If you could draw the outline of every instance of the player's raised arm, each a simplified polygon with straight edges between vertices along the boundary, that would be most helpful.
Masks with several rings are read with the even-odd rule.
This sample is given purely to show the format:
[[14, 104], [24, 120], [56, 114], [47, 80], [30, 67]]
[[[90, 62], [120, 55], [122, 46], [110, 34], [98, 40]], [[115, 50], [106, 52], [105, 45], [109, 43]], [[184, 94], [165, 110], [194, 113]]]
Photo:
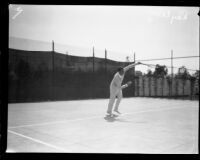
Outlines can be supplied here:
[[124, 68], [124, 72], [128, 71], [130, 69], [139, 64], [142, 64], [139, 62], [137, 63], [133, 63], [125, 67]]

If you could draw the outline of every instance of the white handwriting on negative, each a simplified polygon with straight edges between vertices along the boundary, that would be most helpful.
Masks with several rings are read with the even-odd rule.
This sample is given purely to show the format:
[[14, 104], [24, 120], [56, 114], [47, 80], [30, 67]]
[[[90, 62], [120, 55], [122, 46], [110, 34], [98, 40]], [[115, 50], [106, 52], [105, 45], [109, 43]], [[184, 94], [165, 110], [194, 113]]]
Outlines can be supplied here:
[[9, 5], [9, 9], [13, 8], [15, 11], [16, 11], [15, 15], [11, 18], [14, 19], [20, 14], [22, 14], [20, 13], [24, 10], [20, 7], [14, 8], [13, 7], [13, 5]]
[[187, 13], [184, 12], [184, 14], [175, 16], [172, 16], [170, 22], [172, 24], [174, 20], [186, 20], [187, 18]]
[[[185, 11], [180, 11], [174, 15], [169, 11], [171, 10], [169, 10], [165, 12], [159, 11], [153, 11], [150, 13], [154, 16], [164, 18], [169, 18], [170, 22], [171, 25], [175, 20], [187, 20], [188, 16], [188, 13]], [[151, 18], [150, 16], [148, 20], [152, 22], [152, 16]]]

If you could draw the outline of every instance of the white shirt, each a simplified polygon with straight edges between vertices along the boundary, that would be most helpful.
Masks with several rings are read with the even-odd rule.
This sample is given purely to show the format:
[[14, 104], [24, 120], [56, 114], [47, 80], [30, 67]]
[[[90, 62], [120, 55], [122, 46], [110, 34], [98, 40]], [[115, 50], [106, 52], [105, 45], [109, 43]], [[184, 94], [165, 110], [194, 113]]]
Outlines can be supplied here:
[[110, 87], [113, 87], [121, 89], [121, 85], [124, 78], [124, 75], [121, 75], [117, 72], [114, 76], [114, 78], [112, 79]]
[[117, 90], [117, 91], [122, 89], [121, 85], [124, 78], [124, 76], [125, 72], [129, 70], [129, 69], [134, 67], [136, 64], [134, 63], [132, 64], [131, 64], [123, 68], [124, 70], [124, 74], [121, 76], [118, 71], [114, 76], [114, 77], [111, 82], [110, 87], [110, 89], [114, 91]]

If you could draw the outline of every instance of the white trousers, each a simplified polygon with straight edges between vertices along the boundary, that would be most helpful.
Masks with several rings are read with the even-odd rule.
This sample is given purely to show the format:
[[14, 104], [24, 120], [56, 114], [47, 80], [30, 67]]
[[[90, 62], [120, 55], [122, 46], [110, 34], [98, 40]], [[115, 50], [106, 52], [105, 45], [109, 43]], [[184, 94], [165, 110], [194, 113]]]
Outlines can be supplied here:
[[118, 108], [121, 100], [123, 96], [122, 91], [123, 90], [116, 88], [118, 87], [110, 86], [110, 97], [108, 105], [107, 113], [110, 113], [108, 114], [112, 113], [113, 104], [114, 104], [116, 98], [117, 96], [117, 101], [116, 101], [114, 110], [117, 111], [118, 111]]

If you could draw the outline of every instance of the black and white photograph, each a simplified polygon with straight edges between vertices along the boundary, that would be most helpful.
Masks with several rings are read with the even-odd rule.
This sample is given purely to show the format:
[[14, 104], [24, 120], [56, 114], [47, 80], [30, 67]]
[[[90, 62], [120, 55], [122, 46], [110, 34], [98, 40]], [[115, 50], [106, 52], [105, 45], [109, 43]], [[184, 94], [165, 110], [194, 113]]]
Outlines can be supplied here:
[[9, 12], [8, 61], [8, 115], [7, 138], [7, 153], [77, 153], [156, 154], [199, 154], [199, 148], [199, 56], [199, 7], [191, 6], [161, 6], [107, 5], [69, 5], [9, 4], [8, 8]]

